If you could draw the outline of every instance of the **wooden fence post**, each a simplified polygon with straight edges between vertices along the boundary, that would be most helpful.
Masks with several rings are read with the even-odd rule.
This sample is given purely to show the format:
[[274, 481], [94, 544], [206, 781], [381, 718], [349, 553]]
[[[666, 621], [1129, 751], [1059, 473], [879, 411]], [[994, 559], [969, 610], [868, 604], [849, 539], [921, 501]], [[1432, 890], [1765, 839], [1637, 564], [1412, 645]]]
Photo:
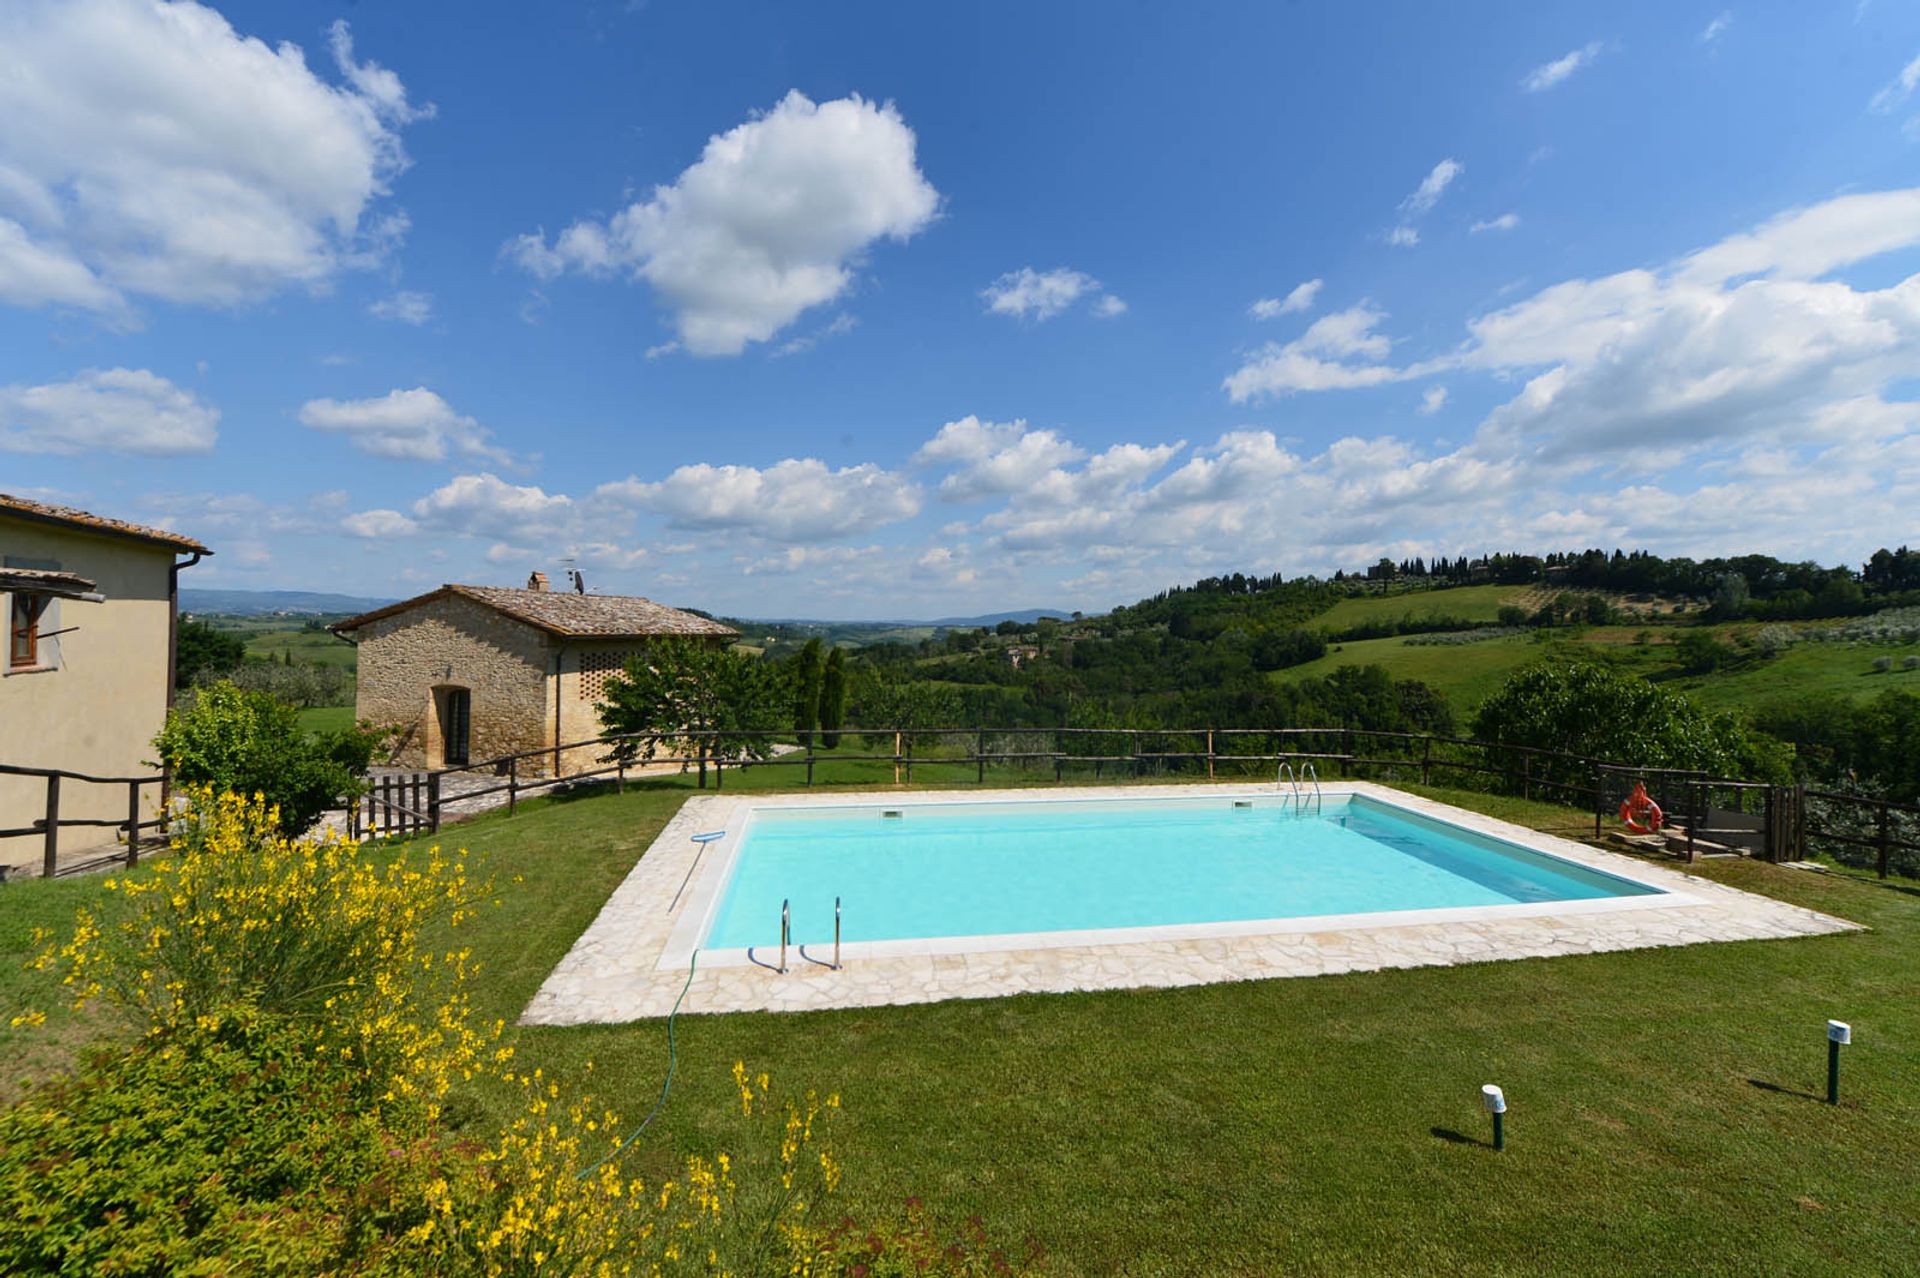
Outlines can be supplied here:
[[815, 755], [812, 734], [808, 734], [806, 745], [805, 765], [806, 769], [806, 786], [813, 787], [814, 780]]
[[1215, 751], [1214, 730], [1210, 727], [1206, 733], [1207, 759], [1207, 773], [1209, 781], [1215, 780]]
[[508, 795], [508, 817], [514, 816], [517, 804], [517, 758], [509, 758]]
[[1602, 826], [1604, 807], [1603, 774], [1604, 770], [1602, 765], [1595, 765], [1593, 771], [1593, 787], [1594, 837], [1598, 840], [1602, 835]]
[[136, 781], [129, 781], [128, 834], [126, 864], [130, 869], [138, 865], [138, 847], [140, 823], [140, 783]]
[[983, 729], [976, 731], [977, 783], [984, 784], [985, 762], [985, 734]]
[[1877, 826], [1877, 874], [1880, 879], [1889, 877], [1891, 844], [1891, 809], [1885, 800], [1879, 803]]
[[1433, 736], [1428, 734], [1423, 737], [1424, 745], [1421, 776], [1423, 786], [1431, 785], [1431, 772]]
[[57, 862], [59, 810], [60, 804], [60, 778], [58, 774], [48, 776], [46, 793], [43, 868], [43, 877], [50, 879], [56, 876]]
[[893, 734], [894, 738], [893, 783], [898, 786], [902, 781], [901, 771], [902, 741], [902, 733], [897, 727]]
[[442, 819], [441, 804], [441, 777], [438, 771], [427, 773], [427, 807], [430, 833], [439, 834]]

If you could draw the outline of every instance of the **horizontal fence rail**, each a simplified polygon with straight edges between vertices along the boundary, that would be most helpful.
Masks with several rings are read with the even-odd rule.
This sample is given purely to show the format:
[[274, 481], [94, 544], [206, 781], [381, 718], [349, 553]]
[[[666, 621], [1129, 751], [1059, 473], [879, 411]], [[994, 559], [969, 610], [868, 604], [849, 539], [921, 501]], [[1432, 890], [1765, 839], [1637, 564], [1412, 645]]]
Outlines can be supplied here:
[[[1690, 861], [1705, 851], [1735, 851], [1774, 861], [1803, 859], [1810, 848], [1880, 874], [1920, 874], [1920, 807], [1835, 791], [1718, 777], [1696, 770], [1638, 766], [1567, 752], [1452, 735], [1334, 727], [1164, 729], [1111, 728], [839, 728], [840, 748], [825, 748], [820, 734], [694, 731], [608, 735], [504, 755], [451, 768], [376, 775], [345, 804], [347, 829], [353, 839], [403, 837], [438, 832], [444, 821], [483, 798], [503, 794], [510, 817], [523, 797], [555, 787], [609, 779], [622, 791], [637, 768], [672, 764], [721, 790], [729, 769], [792, 769], [801, 785], [814, 786], [822, 765], [877, 764], [898, 784], [913, 783], [915, 769], [935, 768], [943, 781], [969, 771], [977, 785], [1010, 771], [1029, 779], [1116, 781], [1150, 778], [1269, 779], [1285, 764], [1313, 763], [1323, 779], [1358, 778], [1467, 786], [1592, 812], [1595, 838], [1636, 780], [1645, 783], [1661, 805], [1672, 844]], [[41, 836], [44, 873], [55, 874], [60, 829], [88, 826], [126, 830], [129, 848], [109, 859], [137, 865], [141, 831], [164, 831], [167, 776], [97, 777], [69, 771], [0, 764], [0, 776], [40, 777], [45, 785], [45, 816], [28, 827], [0, 831], [0, 837]], [[62, 787], [70, 783], [126, 786], [126, 820], [62, 816]], [[140, 818], [142, 787], [161, 785], [161, 816]]]
[[[609, 735], [509, 754], [453, 768], [410, 775], [363, 798], [372, 817], [355, 832], [376, 835], [438, 829], [444, 817], [440, 778], [455, 774], [498, 777], [493, 783], [459, 790], [462, 801], [505, 792], [510, 816], [524, 794], [610, 777], [623, 789], [633, 767], [673, 763], [722, 789], [728, 769], [785, 768], [797, 770], [802, 784], [812, 787], [823, 764], [877, 764], [890, 769], [895, 784], [913, 783], [915, 766], [940, 768], [943, 779], [966, 767], [984, 785], [990, 768], [1065, 779], [1090, 773], [1096, 781], [1172, 776], [1258, 778], [1284, 763], [1314, 762], [1330, 779], [1364, 777], [1473, 785], [1592, 812], [1596, 838], [1634, 781], [1645, 782], [1663, 805], [1665, 822], [1689, 862], [1706, 851], [1734, 851], [1774, 861], [1801, 859], [1811, 838], [1827, 849], [1862, 846], [1875, 850], [1882, 878], [1899, 865], [1902, 852], [1920, 853], [1920, 842], [1905, 841], [1902, 812], [1920, 838], [1920, 809], [1828, 792], [1710, 775], [1700, 770], [1634, 765], [1563, 751], [1440, 734], [1333, 727], [1156, 729], [1114, 728], [848, 727], [832, 733], [843, 746], [825, 749], [818, 731], [802, 739], [792, 732], [690, 731]], [[1863, 814], [1879, 823], [1863, 836], [1828, 811]], [[564, 770], [563, 759], [594, 750], [590, 766]]]
[[[42, 840], [41, 875], [47, 878], [122, 863], [131, 868], [139, 863], [141, 830], [152, 830], [163, 835], [168, 823], [165, 813], [169, 781], [166, 773], [140, 777], [101, 777], [64, 769], [49, 769], [0, 763], [0, 776], [39, 778], [44, 781], [43, 815], [30, 826], [0, 829], [0, 838], [39, 836]], [[60, 830], [77, 828], [103, 828], [124, 831], [125, 853], [110, 853], [62, 868], [59, 863]], [[125, 819], [89, 818], [62, 815], [63, 798], [77, 784], [124, 787], [126, 794]], [[158, 814], [151, 818], [141, 818], [143, 787], [159, 786]], [[0, 864], [0, 881], [4, 881], [9, 867]]]

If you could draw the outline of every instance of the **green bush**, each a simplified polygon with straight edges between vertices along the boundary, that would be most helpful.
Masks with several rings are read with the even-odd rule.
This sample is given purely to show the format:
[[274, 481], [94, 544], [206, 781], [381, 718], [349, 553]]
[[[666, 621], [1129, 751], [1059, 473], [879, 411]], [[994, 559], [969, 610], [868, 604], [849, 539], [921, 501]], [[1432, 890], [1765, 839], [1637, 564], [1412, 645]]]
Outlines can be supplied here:
[[755, 760], [769, 755], [769, 735], [789, 728], [794, 700], [778, 669], [744, 654], [703, 641], [676, 637], [651, 640], [644, 653], [628, 659], [623, 674], [607, 682], [606, 700], [598, 705], [604, 737], [629, 737], [610, 744], [609, 757], [629, 762], [651, 760], [664, 748], [728, 759]]
[[48, 1085], [0, 1114], [0, 1271], [12, 1274], [98, 1274], [408, 1272], [395, 1255], [395, 1241], [426, 1216], [433, 1150], [387, 1133], [337, 1067], [320, 1057], [290, 1024], [260, 1015], [232, 1015], [204, 1027], [91, 1054], [77, 1076]]
[[[1544, 662], [1519, 670], [1483, 704], [1475, 720], [1475, 733], [1481, 740], [1574, 754], [1635, 767], [1702, 770], [1719, 777], [1784, 782], [1790, 777], [1790, 752], [1766, 737], [1751, 733], [1736, 719], [1703, 709], [1688, 698], [1597, 664]], [[1585, 783], [1584, 774], [1564, 777], [1569, 783]]]
[[263, 796], [278, 810], [281, 830], [293, 835], [309, 830], [325, 810], [365, 791], [364, 777], [388, 734], [364, 725], [329, 733], [309, 734], [299, 724], [296, 708], [264, 692], [243, 690], [226, 680], [199, 690], [189, 701], [171, 711], [154, 745], [177, 783], [207, 785], [220, 792]]

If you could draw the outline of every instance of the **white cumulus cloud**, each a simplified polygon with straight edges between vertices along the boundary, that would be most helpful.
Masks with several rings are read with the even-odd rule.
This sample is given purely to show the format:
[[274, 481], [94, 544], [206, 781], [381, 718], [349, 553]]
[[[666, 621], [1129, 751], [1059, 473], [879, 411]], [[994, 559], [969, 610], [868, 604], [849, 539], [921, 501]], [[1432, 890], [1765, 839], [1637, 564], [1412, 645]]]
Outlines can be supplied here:
[[853, 96], [818, 104], [794, 90], [769, 111], [709, 140], [700, 159], [673, 181], [603, 221], [578, 220], [548, 242], [544, 234], [524, 234], [505, 246], [508, 255], [537, 277], [552, 278], [570, 270], [601, 277], [622, 274], [647, 282], [673, 312], [679, 343], [695, 356], [736, 355], [751, 342], [765, 342], [807, 310], [844, 295], [863, 252], [880, 239], [905, 240], [925, 228], [937, 214], [940, 196], [917, 166], [915, 135], [895, 108]]
[[673, 528], [742, 532], [769, 541], [824, 542], [910, 518], [920, 510], [920, 490], [905, 478], [870, 463], [834, 470], [818, 459], [787, 459], [765, 468], [744, 465], [699, 463], [680, 467], [658, 482], [632, 478], [601, 485], [593, 494], [600, 503], [617, 508], [636, 508], [662, 515]]
[[1410, 217], [1422, 216], [1433, 208], [1448, 187], [1464, 171], [1465, 165], [1452, 158], [1445, 158], [1437, 163], [1419, 185], [1401, 204], [1400, 210]]
[[234, 305], [292, 286], [323, 288], [338, 271], [376, 259], [404, 233], [405, 215], [374, 209], [407, 162], [397, 127], [419, 117], [392, 71], [353, 61], [343, 25], [334, 35], [345, 86], [315, 75], [295, 44], [273, 47], [237, 32], [220, 13], [189, 0], [13, 0], [1, 7], [0, 140], [0, 298], [24, 305], [65, 304], [124, 319], [130, 294], [187, 304]]
[[511, 461], [509, 453], [489, 443], [489, 432], [472, 417], [458, 414], [446, 400], [430, 389], [418, 387], [410, 389], [394, 389], [384, 396], [354, 400], [314, 399], [301, 406], [298, 416], [303, 426], [343, 436], [359, 449], [372, 455], [407, 460], [442, 461], [453, 455], [488, 459], [505, 464]]
[[1520, 223], [1517, 214], [1510, 212], [1489, 219], [1476, 221], [1469, 226], [1470, 233], [1477, 234], [1489, 231], [1507, 232], [1513, 229]]
[[187, 390], [148, 370], [116, 368], [84, 371], [69, 381], [34, 385], [0, 385], [0, 451], [75, 456], [106, 452], [151, 456], [169, 456], [209, 452], [216, 442], [219, 412]]

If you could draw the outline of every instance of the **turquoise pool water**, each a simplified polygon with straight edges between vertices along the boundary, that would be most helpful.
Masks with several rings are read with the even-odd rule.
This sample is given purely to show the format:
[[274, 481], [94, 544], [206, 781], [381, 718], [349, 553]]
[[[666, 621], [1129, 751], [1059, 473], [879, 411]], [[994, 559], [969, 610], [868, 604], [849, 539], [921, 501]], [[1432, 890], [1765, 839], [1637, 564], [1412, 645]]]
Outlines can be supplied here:
[[832, 941], [834, 897], [843, 899], [843, 941], [855, 942], [1207, 923], [1657, 894], [1659, 890], [1358, 797], [1328, 799], [1319, 813], [1296, 814], [1289, 800], [1271, 795], [1239, 800], [1220, 797], [757, 809], [748, 824], [704, 948], [777, 946], [781, 901], [790, 900], [794, 941], [814, 945]]

